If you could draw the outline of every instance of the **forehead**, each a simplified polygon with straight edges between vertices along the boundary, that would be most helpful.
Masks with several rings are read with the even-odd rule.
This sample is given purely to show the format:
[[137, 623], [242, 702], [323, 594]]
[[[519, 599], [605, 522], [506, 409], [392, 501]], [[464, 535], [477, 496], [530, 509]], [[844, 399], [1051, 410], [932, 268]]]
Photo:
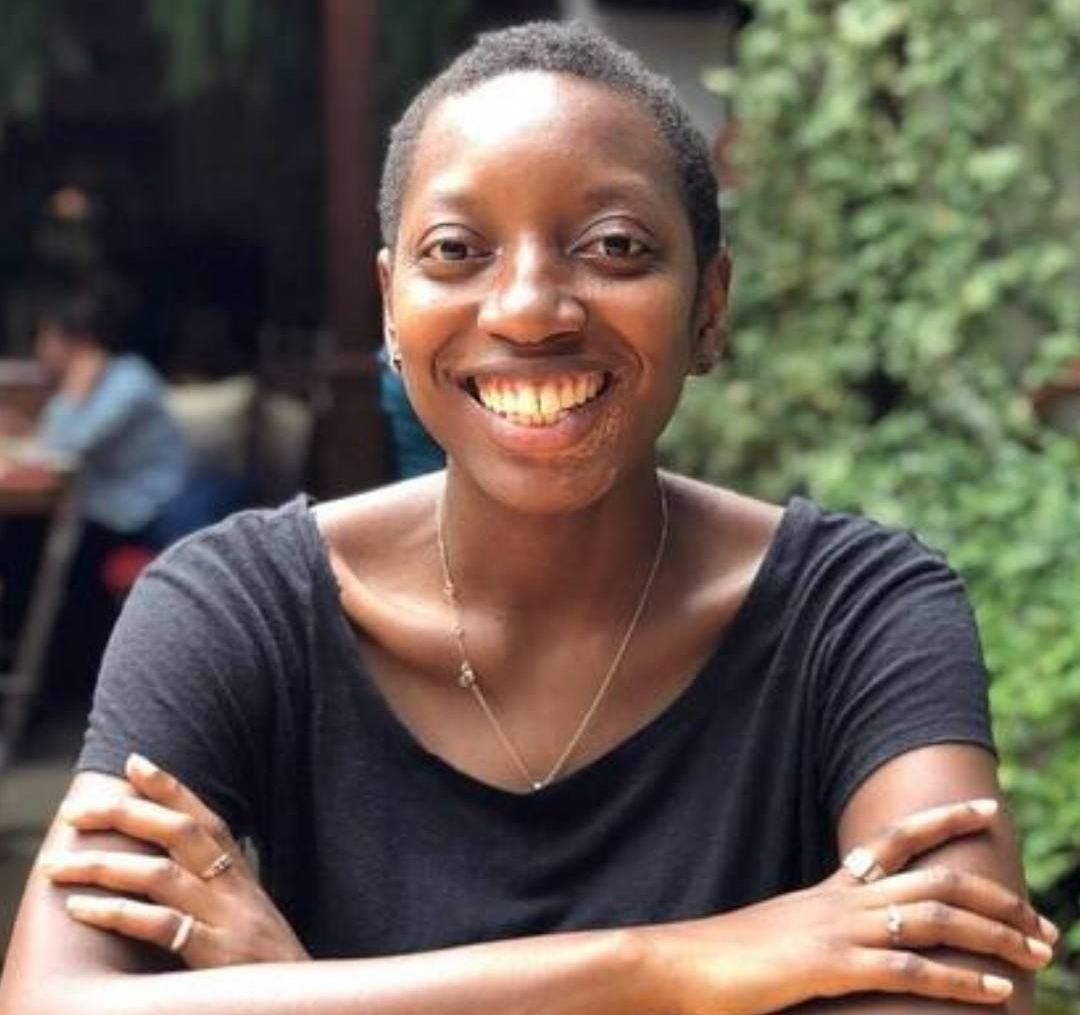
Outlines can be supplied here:
[[559, 172], [561, 184], [579, 180], [582, 187], [627, 186], [650, 192], [654, 198], [670, 202], [681, 212], [681, 188], [672, 152], [651, 114], [629, 97], [605, 85], [561, 74], [532, 71], [505, 74], [483, 82], [466, 92], [445, 98], [432, 109], [417, 141], [403, 205], [420, 196], [466, 191], [482, 182], [488, 188], [498, 179], [540, 185], [546, 172]]

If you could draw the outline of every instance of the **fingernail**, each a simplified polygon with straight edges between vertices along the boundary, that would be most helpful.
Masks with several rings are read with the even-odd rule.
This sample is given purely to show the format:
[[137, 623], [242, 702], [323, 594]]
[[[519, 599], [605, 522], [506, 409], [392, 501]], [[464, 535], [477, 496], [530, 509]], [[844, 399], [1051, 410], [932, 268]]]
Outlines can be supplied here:
[[1014, 986], [1010, 980], [1000, 977], [988, 974], [983, 974], [982, 979], [983, 985], [986, 990], [999, 996], [1005, 997], [1011, 994]]
[[1046, 943], [1036, 938], [1028, 937], [1027, 944], [1029, 951], [1042, 961], [1049, 961], [1053, 956], [1053, 949]]
[[72, 916], [79, 917], [90, 915], [93, 909], [93, 903], [87, 897], [74, 895], [68, 897], [65, 901], [65, 906], [67, 910]]
[[79, 819], [85, 813], [84, 809], [81, 805], [71, 802], [66, 802], [61, 807], [59, 813], [61, 818], [65, 821], [69, 823]]
[[1060, 932], [1054, 923], [1045, 917], [1040, 916], [1039, 921], [1040, 929], [1044, 937], [1048, 938], [1052, 943], [1056, 943], [1060, 937]]
[[970, 808], [977, 813], [984, 816], [990, 816], [995, 815], [999, 808], [999, 804], [997, 800], [990, 798], [971, 801]]
[[151, 776], [158, 771], [157, 767], [146, 757], [136, 753], [131, 753], [128, 758], [126, 766], [128, 770], [145, 777]]

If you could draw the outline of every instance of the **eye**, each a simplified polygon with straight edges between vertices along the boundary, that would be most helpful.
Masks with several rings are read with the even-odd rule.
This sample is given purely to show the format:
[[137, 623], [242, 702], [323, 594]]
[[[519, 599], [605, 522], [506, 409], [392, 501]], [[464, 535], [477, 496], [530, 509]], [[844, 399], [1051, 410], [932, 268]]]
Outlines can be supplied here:
[[611, 231], [587, 241], [578, 248], [580, 253], [590, 256], [607, 260], [628, 261], [639, 259], [650, 253], [652, 249], [636, 236], [624, 231]]
[[458, 236], [438, 237], [426, 244], [420, 253], [422, 259], [441, 263], [461, 262], [485, 256], [487, 251], [478, 244]]

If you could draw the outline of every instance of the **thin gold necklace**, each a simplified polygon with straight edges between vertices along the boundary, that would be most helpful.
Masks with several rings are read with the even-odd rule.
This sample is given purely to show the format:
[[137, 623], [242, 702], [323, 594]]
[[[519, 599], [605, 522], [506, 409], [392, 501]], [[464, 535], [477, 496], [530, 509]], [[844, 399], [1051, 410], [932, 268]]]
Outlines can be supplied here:
[[468, 657], [458, 591], [452, 577], [444, 532], [445, 497], [439, 497], [436, 509], [437, 539], [443, 577], [443, 589], [452, 613], [452, 627], [460, 660], [457, 677], [457, 685], [471, 692], [508, 756], [533, 791], [542, 790], [554, 780], [576, 748], [599, 707], [618, 669], [645, 609], [666, 548], [669, 524], [668, 502], [664, 485], [657, 479], [661, 511], [661, 528], [655, 555], [632, 617], [593, 699], [565, 747], [544, 778], [537, 778], [509, 737], [483, 692], [475, 668]]

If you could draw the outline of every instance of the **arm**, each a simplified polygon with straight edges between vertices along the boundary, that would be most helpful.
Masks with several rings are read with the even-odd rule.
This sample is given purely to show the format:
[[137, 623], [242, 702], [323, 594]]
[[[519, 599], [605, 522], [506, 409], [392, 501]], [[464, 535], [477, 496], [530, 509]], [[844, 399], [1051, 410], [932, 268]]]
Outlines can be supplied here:
[[[985, 1002], [1001, 995], [996, 986], [971, 971], [934, 962], [916, 981], [883, 942], [884, 903], [949, 899], [954, 922], [943, 929], [911, 909], [910, 933], [1001, 956], [1020, 968], [1041, 964], [1025, 935], [1041, 933], [1037, 913], [1003, 888], [968, 875], [947, 895], [938, 881], [914, 871], [867, 886], [843, 869], [820, 886], [717, 917], [627, 929], [543, 936], [388, 958], [318, 963], [318, 973], [288, 926], [257, 886], [222, 821], [165, 771], [130, 760], [127, 771], [140, 797], [104, 778], [98, 800], [79, 799], [80, 785], [63, 813], [84, 834], [110, 829], [166, 850], [154, 858], [87, 852], [77, 839], [67, 857], [52, 856], [48, 870], [56, 885], [99, 886], [109, 891], [105, 898], [81, 894], [78, 921], [171, 951], [173, 939], [185, 941], [180, 955], [195, 972], [147, 976], [151, 966], [90, 956], [55, 933], [14, 951], [0, 1013], [43, 1014], [74, 993], [100, 1006], [83, 1010], [137, 1014], [182, 1011], [275, 1015], [303, 996], [306, 1012], [455, 1012], [479, 1002], [495, 1011], [661, 1013], [668, 1015], [760, 1015], [785, 1008], [803, 998], [872, 989]], [[996, 809], [963, 802], [907, 816], [865, 843], [887, 871], [904, 871], [910, 860], [951, 839], [984, 831]], [[18, 925], [39, 926], [59, 900], [47, 890], [28, 903]], [[220, 879], [193, 876], [223, 851], [237, 858]], [[161, 1007], [162, 985], [176, 993], [177, 1008]], [[190, 914], [189, 931], [177, 933]]]
[[105, 377], [101, 383], [104, 389], [79, 402], [55, 397], [47, 407], [40, 427], [35, 440], [50, 453], [78, 457], [85, 456], [123, 430], [148, 401], [156, 397], [151, 381], [137, 372], [121, 367], [119, 373]]
[[[634, 932], [617, 930], [565, 934], [471, 946], [391, 958], [263, 964], [175, 973], [179, 965], [156, 949], [74, 922], [64, 910], [64, 891], [52, 885], [36, 869], [31, 873], [0, 984], [0, 1015], [52, 1015], [70, 1008], [72, 998], [78, 998], [81, 1015], [297, 1015], [374, 1015], [448, 1015], [475, 1011], [527, 1013], [557, 1011], [562, 1015], [646, 1015], [664, 1010], [652, 997]], [[130, 838], [115, 834], [86, 836], [57, 821], [48, 835], [45, 850], [109, 849], [130, 852], [138, 848]], [[85, 772], [76, 778], [71, 794], [131, 791], [122, 780]]]
[[[862, 784], [843, 811], [838, 831], [841, 855], [901, 815], [950, 800], [980, 797], [1000, 797], [993, 756], [981, 748], [956, 745], [937, 745], [908, 752], [883, 765]], [[977, 1013], [1033, 1015], [1034, 976], [996, 960], [940, 949], [928, 954], [932, 957], [1010, 978], [1015, 984], [1014, 994], [1004, 1006], [983, 1007], [913, 998], [884, 1001], [868, 995], [810, 1003], [795, 1009], [802, 1015], [880, 1015], [887, 1010], [888, 1015], [973, 1015]], [[913, 867], [942, 866], [987, 876], [1023, 896], [1024, 884], [1015, 837], [1008, 816], [1002, 811], [987, 834], [958, 839], [918, 859]]]
[[12, 438], [19, 438], [24, 437], [31, 433], [34, 425], [33, 420], [28, 414], [16, 408], [0, 405], [0, 436]]

